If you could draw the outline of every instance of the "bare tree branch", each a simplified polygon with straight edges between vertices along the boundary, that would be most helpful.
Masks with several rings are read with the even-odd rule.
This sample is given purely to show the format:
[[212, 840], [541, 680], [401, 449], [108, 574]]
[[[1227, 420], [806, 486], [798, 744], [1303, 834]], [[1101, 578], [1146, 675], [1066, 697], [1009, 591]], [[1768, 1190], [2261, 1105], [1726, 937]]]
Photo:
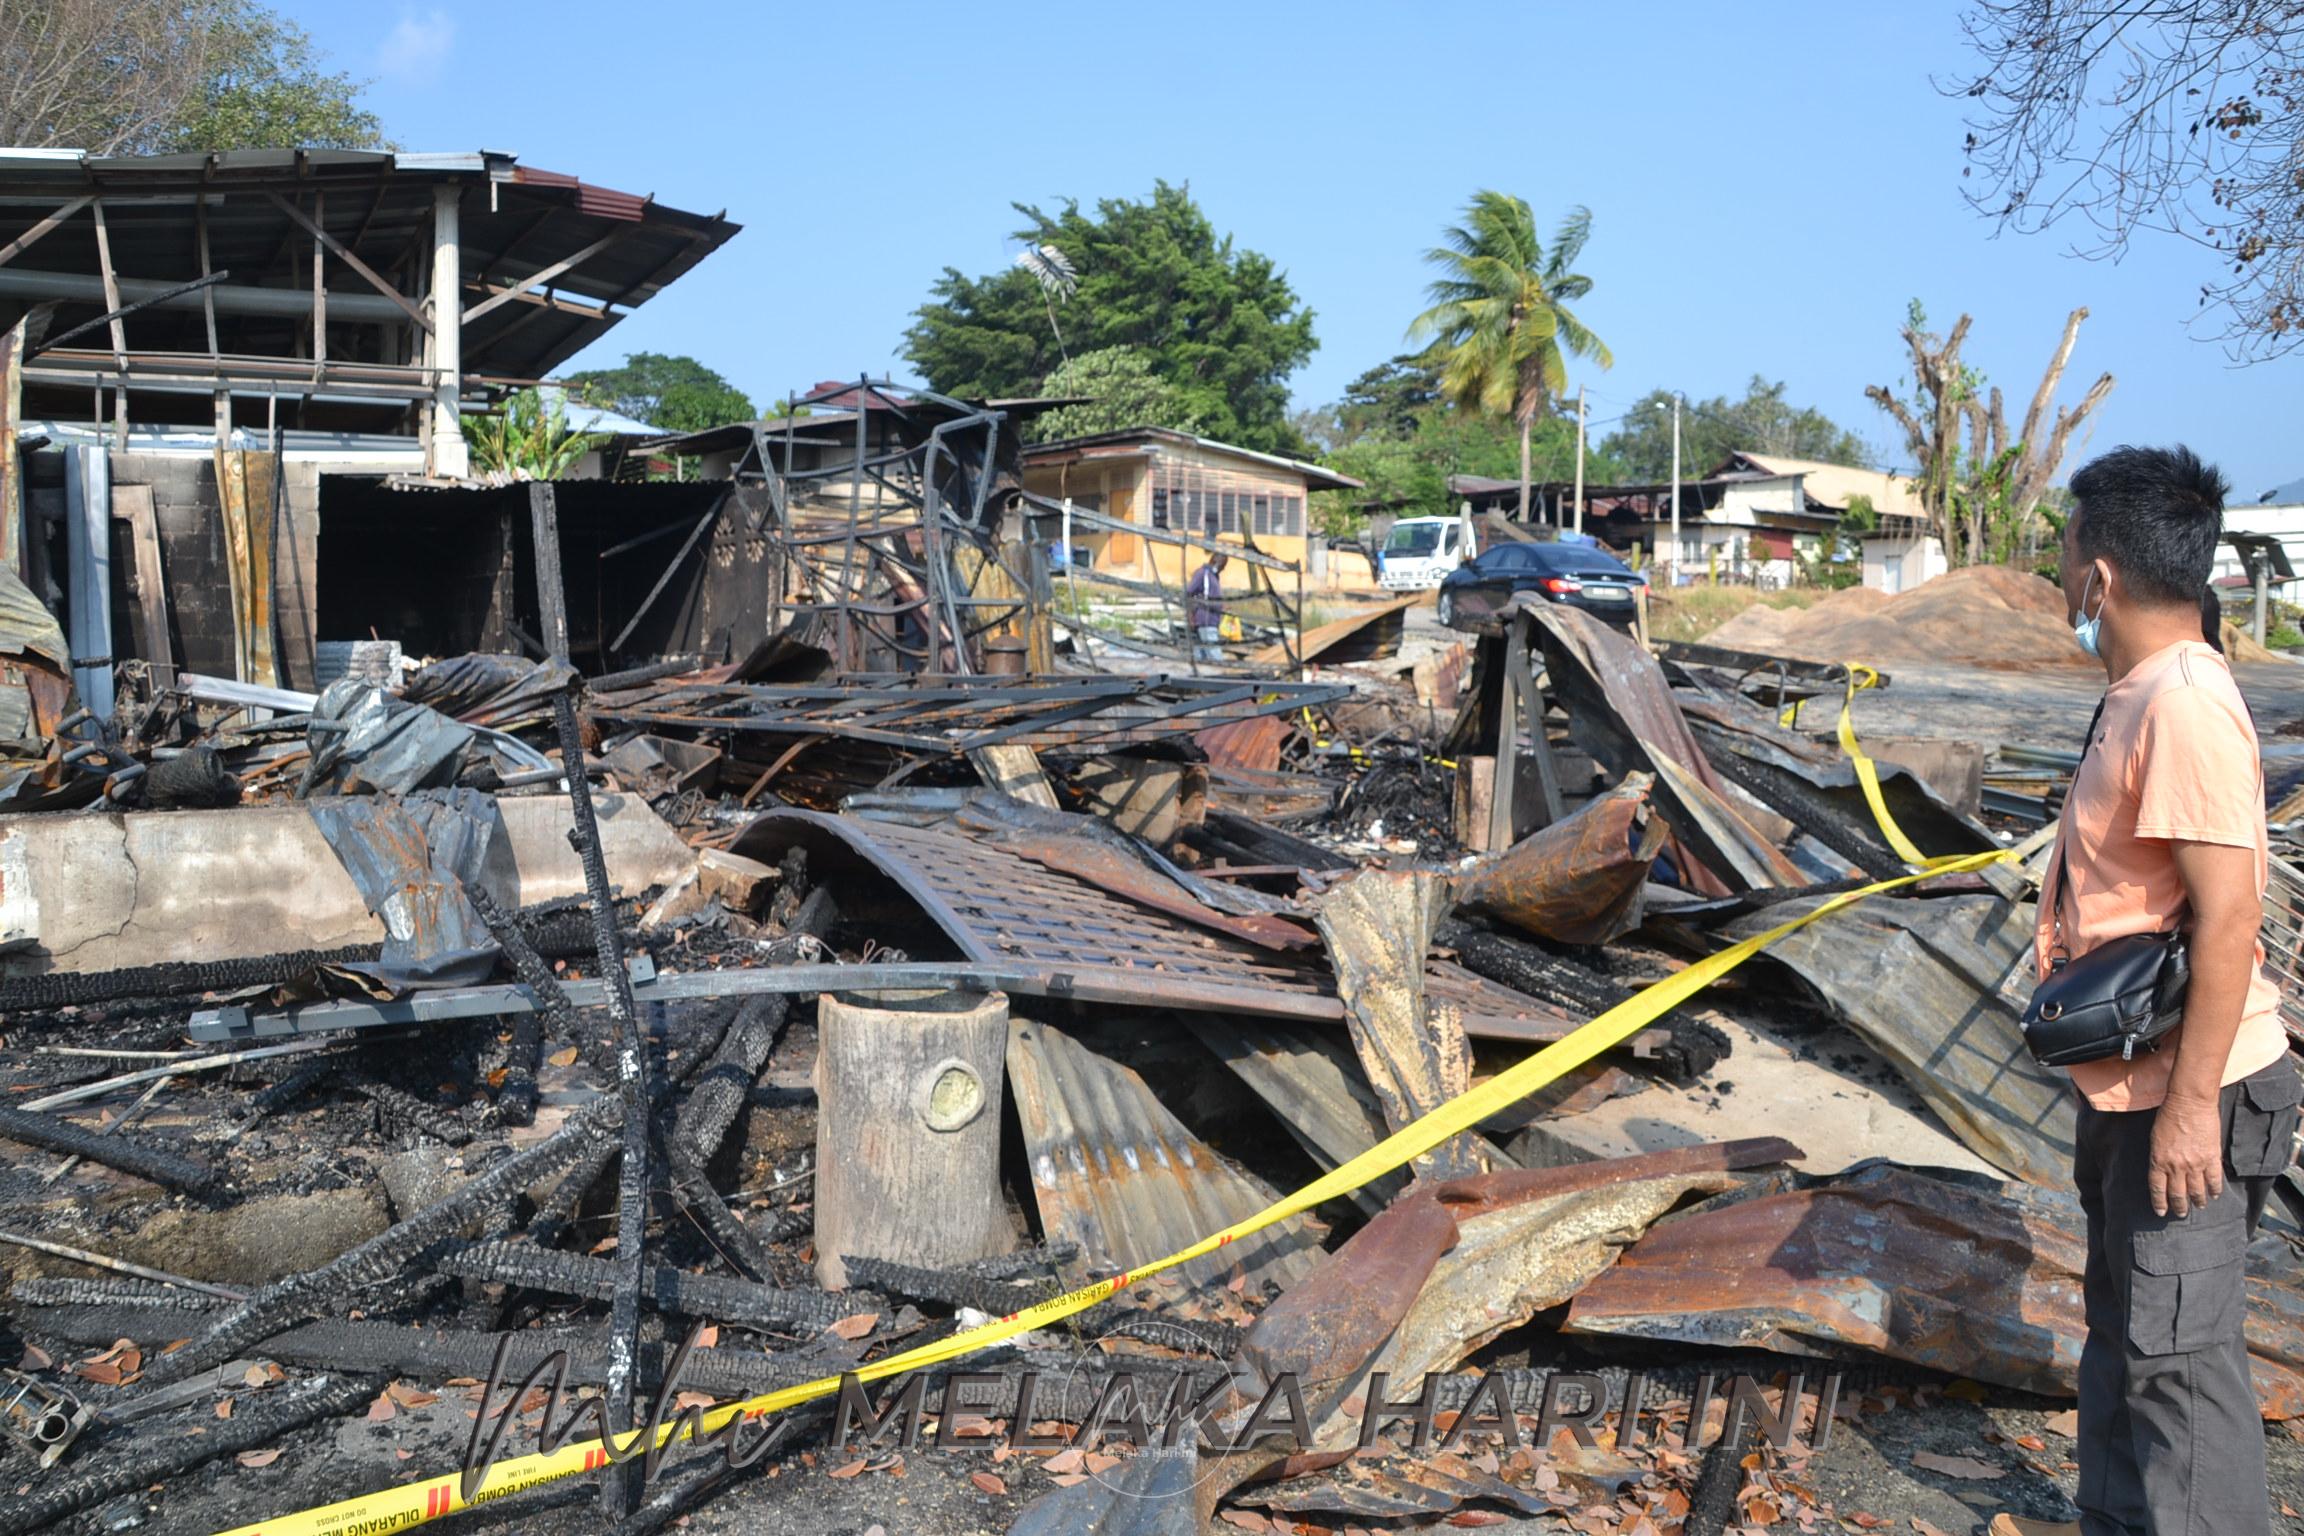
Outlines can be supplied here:
[[[2201, 306], [2224, 315], [2223, 338], [2236, 358], [2269, 358], [2304, 343], [2304, 74], [2304, 0], [1974, 0], [1961, 23], [1982, 68], [1976, 76], [1941, 87], [1970, 101], [1966, 147], [1971, 205], [2005, 226], [2035, 232], [2074, 218], [2094, 232], [2075, 247], [2087, 257], [2117, 256], [2138, 230], [2169, 232], [2217, 252], [2222, 275], [2201, 285]], [[2035, 441], [2040, 422], [2029, 417], [2025, 441]]]

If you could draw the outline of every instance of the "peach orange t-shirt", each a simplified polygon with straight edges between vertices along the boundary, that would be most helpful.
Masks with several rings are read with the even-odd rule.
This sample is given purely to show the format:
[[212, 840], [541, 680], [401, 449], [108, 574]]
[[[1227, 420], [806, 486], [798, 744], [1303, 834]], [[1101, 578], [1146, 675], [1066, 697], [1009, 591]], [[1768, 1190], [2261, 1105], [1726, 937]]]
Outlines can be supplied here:
[[[2067, 797], [2060, 836], [2066, 842], [2062, 882], [2052, 856], [2041, 902], [2035, 952], [2036, 974], [2047, 975], [2054, 934], [2051, 916], [2061, 908], [2064, 950], [2075, 957], [2113, 938], [2180, 926], [2186, 915], [2186, 893], [2170, 845], [2177, 840], [2246, 847], [2255, 851], [2255, 886], [2261, 894], [2268, 876], [2268, 842], [2258, 741], [2249, 713], [2225, 660], [2203, 641], [2177, 643], [2151, 655], [2108, 689], [2098, 725]], [[2157, 1050], [2125, 1062], [2113, 1057], [2069, 1068], [2078, 1091], [2099, 1111], [2151, 1110], [2164, 1100], [2177, 1045], [2173, 1035]], [[2264, 975], [2262, 946], [2222, 1081], [2234, 1083], [2278, 1061], [2287, 1049], [2275, 985]]]

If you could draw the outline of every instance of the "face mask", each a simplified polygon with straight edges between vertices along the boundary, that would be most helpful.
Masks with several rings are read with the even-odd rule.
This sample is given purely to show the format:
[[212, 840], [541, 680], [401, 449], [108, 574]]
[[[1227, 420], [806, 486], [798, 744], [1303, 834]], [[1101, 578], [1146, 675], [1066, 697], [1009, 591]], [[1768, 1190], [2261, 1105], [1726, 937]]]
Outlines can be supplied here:
[[2084, 583], [2080, 612], [2074, 619], [2073, 628], [2076, 641], [2083, 651], [2091, 657], [2100, 657], [2100, 632], [2104, 605], [2100, 602], [2096, 615], [2092, 617], [2086, 616], [2086, 599], [2092, 589], [2094, 574], [2092, 566]]

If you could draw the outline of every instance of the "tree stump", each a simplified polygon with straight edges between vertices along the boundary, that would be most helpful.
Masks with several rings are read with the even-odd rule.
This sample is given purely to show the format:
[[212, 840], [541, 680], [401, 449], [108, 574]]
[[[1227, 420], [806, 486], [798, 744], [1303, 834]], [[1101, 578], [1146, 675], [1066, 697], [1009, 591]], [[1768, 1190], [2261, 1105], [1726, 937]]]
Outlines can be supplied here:
[[1002, 1197], [999, 1168], [1008, 1004], [1005, 995], [955, 991], [821, 994], [816, 1079], [819, 1106], [815, 1200], [816, 1271], [821, 1284], [837, 1289], [846, 1285], [842, 1255], [878, 1258], [928, 1268], [945, 1268], [1012, 1250], [1016, 1236]]

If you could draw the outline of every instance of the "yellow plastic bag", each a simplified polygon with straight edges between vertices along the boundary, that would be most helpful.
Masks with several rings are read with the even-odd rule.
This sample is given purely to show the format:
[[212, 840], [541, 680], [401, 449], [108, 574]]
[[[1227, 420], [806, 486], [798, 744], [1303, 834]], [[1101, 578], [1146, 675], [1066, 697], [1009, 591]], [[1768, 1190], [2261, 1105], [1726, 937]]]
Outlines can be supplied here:
[[1221, 616], [1218, 628], [1220, 640], [1231, 643], [1243, 642], [1245, 637], [1243, 625], [1237, 615], [1227, 613]]

